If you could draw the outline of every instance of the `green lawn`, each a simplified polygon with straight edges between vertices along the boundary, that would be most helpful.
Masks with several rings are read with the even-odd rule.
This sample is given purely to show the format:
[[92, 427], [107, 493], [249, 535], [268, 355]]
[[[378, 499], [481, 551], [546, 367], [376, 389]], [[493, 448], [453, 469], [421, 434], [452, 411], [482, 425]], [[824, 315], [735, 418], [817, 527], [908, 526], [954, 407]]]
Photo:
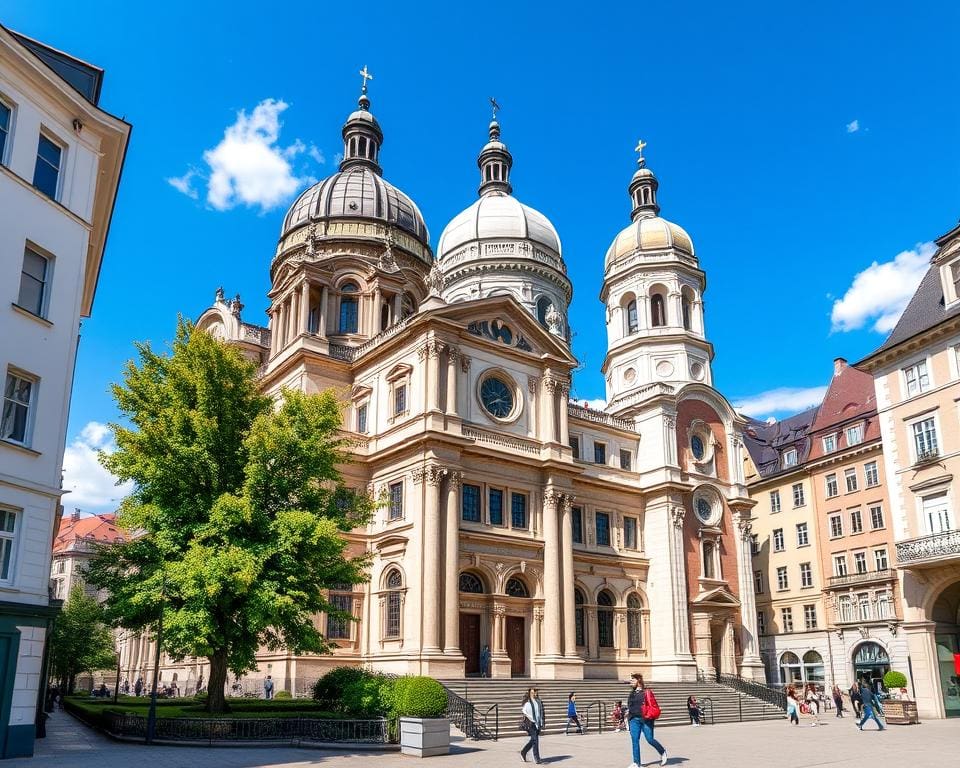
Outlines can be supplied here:
[[[310, 699], [264, 700], [241, 698], [230, 698], [226, 699], [232, 711], [224, 715], [210, 715], [205, 711], [203, 703], [193, 698], [157, 699], [157, 717], [162, 718], [188, 718], [221, 717], [244, 718], [289, 718], [296, 717], [337, 718], [335, 714], [326, 711], [316, 702]], [[149, 697], [120, 696], [116, 705], [111, 698], [105, 699], [78, 696], [67, 698], [67, 702], [90, 715], [96, 716], [107, 711], [147, 716], [149, 708]]]

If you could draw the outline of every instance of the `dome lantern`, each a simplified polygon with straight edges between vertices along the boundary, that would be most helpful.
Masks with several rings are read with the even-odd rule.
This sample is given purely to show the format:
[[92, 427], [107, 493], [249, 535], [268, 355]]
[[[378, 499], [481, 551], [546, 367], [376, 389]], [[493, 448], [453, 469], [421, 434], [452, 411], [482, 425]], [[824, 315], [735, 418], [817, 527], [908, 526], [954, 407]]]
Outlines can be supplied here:
[[378, 163], [379, 150], [383, 142], [383, 134], [376, 119], [369, 110], [370, 101], [367, 95], [367, 81], [373, 79], [366, 66], [360, 72], [363, 81], [361, 95], [358, 101], [358, 109], [349, 116], [342, 129], [344, 144], [343, 158], [339, 166], [341, 171], [360, 166], [368, 167], [378, 175], [382, 175], [382, 171]]
[[645, 167], [645, 159], [641, 154], [647, 143], [640, 139], [635, 150], [638, 154], [638, 169], [632, 178], [628, 189], [633, 203], [633, 209], [630, 215], [633, 221], [657, 216], [660, 209], [655, 197], [658, 187], [658, 182], [652, 171]]
[[512, 187], [509, 181], [509, 174], [512, 167], [512, 156], [506, 146], [500, 140], [500, 126], [496, 118], [496, 112], [500, 108], [495, 99], [490, 98], [493, 111], [493, 116], [488, 128], [489, 134], [489, 141], [482, 149], [477, 162], [481, 172], [481, 182], [478, 192], [482, 196], [495, 192], [503, 193], [508, 195], [512, 193]]

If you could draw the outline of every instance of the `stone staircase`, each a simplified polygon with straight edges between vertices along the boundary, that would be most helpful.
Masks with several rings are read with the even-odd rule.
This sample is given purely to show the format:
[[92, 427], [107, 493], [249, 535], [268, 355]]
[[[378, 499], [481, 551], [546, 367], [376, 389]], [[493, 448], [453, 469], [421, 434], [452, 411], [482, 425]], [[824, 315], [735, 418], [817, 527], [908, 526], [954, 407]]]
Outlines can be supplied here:
[[[576, 680], [484, 679], [439, 680], [450, 691], [473, 705], [475, 720], [500, 738], [526, 735], [519, 728], [521, 702], [528, 687], [537, 687], [544, 706], [546, 721], [544, 734], [562, 734], [566, 724], [567, 698], [571, 690], [577, 694], [577, 707], [587, 731], [595, 734], [601, 724], [604, 732], [612, 729], [609, 718], [615, 701], [621, 700], [625, 704], [631, 688], [629, 683], [616, 680]], [[662, 711], [658, 726], [689, 725], [686, 703], [688, 696], [696, 695], [705, 713], [705, 724], [778, 719], [785, 718], [785, 713], [775, 705], [715, 682], [686, 682], [648, 683], [655, 693]]]

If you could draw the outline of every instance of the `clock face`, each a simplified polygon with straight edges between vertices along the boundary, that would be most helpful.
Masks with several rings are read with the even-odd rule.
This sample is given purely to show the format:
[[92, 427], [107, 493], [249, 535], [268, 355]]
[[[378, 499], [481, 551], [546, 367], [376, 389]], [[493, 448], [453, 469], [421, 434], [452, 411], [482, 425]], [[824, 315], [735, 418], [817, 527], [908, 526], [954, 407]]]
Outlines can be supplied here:
[[702, 438], [698, 435], [694, 435], [691, 439], [691, 448], [694, 458], [698, 461], [702, 459], [705, 453], [704, 444]]
[[511, 387], [501, 380], [494, 377], [489, 377], [482, 382], [480, 389], [480, 397], [483, 407], [493, 416], [500, 419], [506, 419], [514, 409], [514, 395]]
[[696, 504], [696, 513], [699, 519], [704, 523], [708, 523], [712, 517], [713, 509], [711, 504], [708, 499], [702, 497], [697, 499]]

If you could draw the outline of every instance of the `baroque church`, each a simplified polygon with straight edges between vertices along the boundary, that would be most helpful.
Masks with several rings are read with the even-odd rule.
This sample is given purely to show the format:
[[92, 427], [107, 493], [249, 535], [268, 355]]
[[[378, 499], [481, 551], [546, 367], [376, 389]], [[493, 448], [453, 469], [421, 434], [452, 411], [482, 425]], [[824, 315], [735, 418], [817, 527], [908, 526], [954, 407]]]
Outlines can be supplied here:
[[[366, 488], [383, 502], [370, 524], [349, 534], [353, 549], [374, 553], [369, 584], [331, 591], [331, 602], [354, 613], [356, 622], [316, 619], [337, 649], [329, 658], [262, 652], [259, 670], [286, 689], [344, 663], [450, 679], [478, 673], [481, 648], [490, 646], [492, 677], [526, 676], [544, 679], [621, 678], [637, 670], [659, 681], [692, 680], [717, 671], [762, 680], [750, 551], [751, 502], [744, 483], [742, 420], [712, 384], [713, 347], [706, 337], [703, 306], [704, 277], [687, 231], [659, 216], [658, 180], [641, 155], [629, 186], [629, 220], [606, 250], [602, 290], [607, 332], [605, 411], [584, 408], [569, 401], [574, 359], [567, 313], [573, 292], [557, 230], [547, 217], [513, 197], [512, 158], [494, 113], [487, 143], [479, 150], [479, 196], [444, 228], [434, 254], [424, 219], [414, 201], [386, 180], [380, 163], [384, 134], [372, 111], [365, 80], [358, 107], [343, 124], [344, 155], [338, 172], [304, 191], [288, 211], [271, 264], [267, 328], [243, 321], [240, 301], [218, 295], [197, 326], [239, 346], [260, 365], [263, 390], [339, 391], [344, 399], [344, 429], [354, 460], [342, 469], [348, 485]], [[149, 657], [145, 648], [126, 654], [130, 680]]]

